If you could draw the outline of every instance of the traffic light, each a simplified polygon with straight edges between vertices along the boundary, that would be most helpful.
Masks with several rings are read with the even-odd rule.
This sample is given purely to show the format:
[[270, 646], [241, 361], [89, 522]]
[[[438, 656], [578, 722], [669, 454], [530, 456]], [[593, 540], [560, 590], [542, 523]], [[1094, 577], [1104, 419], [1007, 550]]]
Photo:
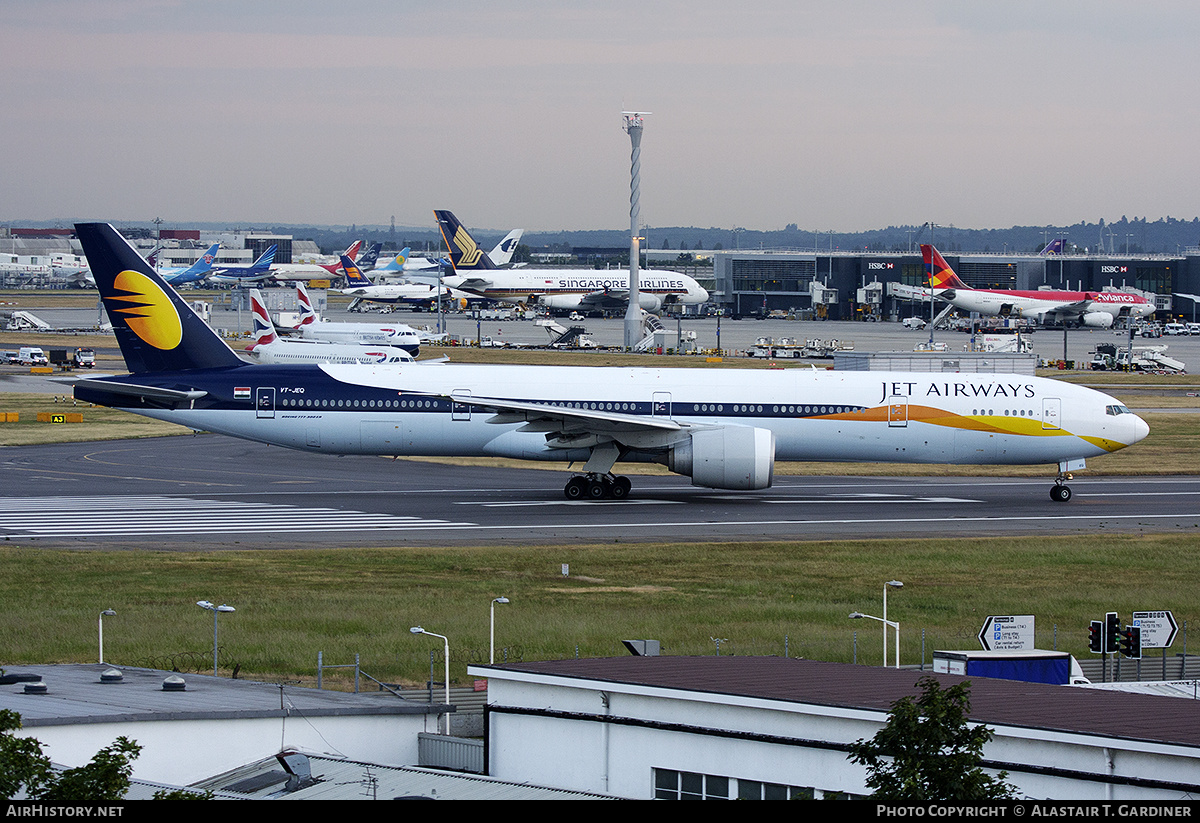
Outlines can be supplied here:
[[1104, 637], [1104, 651], [1108, 653], [1117, 653], [1120, 649], [1120, 644], [1121, 634], [1119, 616], [1116, 612], [1106, 613]]
[[1125, 657], [1135, 659], [1140, 659], [1141, 655], [1141, 631], [1139, 626], [1126, 626], [1124, 630], [1121, 634], [1120, 647], [1121, 652]]
[[1102, 637], [1104, 625], [1102, 621], [1095, 620], [1090, 622], [1089, 635], [1089, 650], [1093, 653], [1102, 653], [1104, 649]]

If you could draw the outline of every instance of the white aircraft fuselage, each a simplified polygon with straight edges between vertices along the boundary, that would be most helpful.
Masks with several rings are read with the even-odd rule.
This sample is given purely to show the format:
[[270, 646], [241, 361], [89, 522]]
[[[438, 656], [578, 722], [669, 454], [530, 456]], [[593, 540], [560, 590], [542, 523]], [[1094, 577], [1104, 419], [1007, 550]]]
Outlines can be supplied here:
[[[516, 270], [483, 270], [443, 277], [443, 283], [449, 287], [508, 303], [536, 303], [558, 309], [615, 308], [627, 302], [629, 290], [629, 270], [602, 271], [583, 269], [550, 270], [520, 269]], [[639, 292], [641, 307], [649, 311], [657, 311], [664, 303], [701, 304], [708, 300], [709, 294], [690, 276], [674, 272], [652, 270], [639, 272]]]
[[1156, 310], [1154, 304], [1139, 296], [1123, 292], [1023, 291], [1010, 291], [971, 289], [947, 289], [938, 292], [938, 297], [952, 304], [960, 310], [995, 316], [1019, 316], [1041, 322], [1066, 318], [1078, 318], [1083, 325], [1108, 328], [1120, 317], [1138, 319], [1152, 316]]
[[[250, 367], [210, 376], [203, 386], [209, 394], [189, 408], [153, 409], [140, 402], [121, 404], [131, 411], [200, 429], [307, 451], [346, 454], [489, 456], [560, 461], [586, 461], [597, 444], [616, 443], [624, 460], [662, 462], [702, 484], [722, 488], [761, 488], [769, 484], [774, 460], [978, 464], [1066, 463], [1109, 453], [1145, 438], [1147, 424], [1103, 392], [1044, 378], [1010, 375], [750, 370], [650, 369], [441, 364]], [[138, 375], [138, 382], [181, 387], [196, 383], [186, 374]], [[561, 413], [568, 419], [565, 425], [538, 421]], [[578, 437], [572, 434], [572, 414], [580, 420]]]

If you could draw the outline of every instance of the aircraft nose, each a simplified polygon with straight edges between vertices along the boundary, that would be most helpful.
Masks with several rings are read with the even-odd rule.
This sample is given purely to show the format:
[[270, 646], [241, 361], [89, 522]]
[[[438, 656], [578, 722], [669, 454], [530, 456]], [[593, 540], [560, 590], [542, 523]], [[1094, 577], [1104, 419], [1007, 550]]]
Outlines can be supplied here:
[[1136, 443], [1146, 438], [1149, 433], [1149, 428], [1147, 422], [1137, 415], [1131, 415], [1132, 419], [1133, 432], [1132, 436], [1131, 443]]

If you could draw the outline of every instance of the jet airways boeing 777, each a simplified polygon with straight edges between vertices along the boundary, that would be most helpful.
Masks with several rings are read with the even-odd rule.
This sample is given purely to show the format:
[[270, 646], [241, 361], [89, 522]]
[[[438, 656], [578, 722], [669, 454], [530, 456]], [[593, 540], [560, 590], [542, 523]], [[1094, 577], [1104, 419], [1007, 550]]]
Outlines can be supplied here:
[[1040, 324], [1046, 322], [1075, 322], [1082, 326], [1110, 328], [1118, 317], [1138, 319], [1152, 316], [1155, 311], [1154, 303], [1139, 295], [1118, 291], [1095, 291], [1091, 292], [1042, 290], [1032, 291], [974, 289], [964, 284], [932, 245], [922, 244], [921, 248], [928, 279], [936, 296], [962, 310], [988, 315], [1031, 318]]
[[[537, 303], [552, 309], [585, 311], [624, 308], [629, 304], [629, 270], [609, 272], [580, 269], [546, 270], [499, 270], [476, 244], [467, 230], [451, 212], [437, 209], [434, 213], [450, 254], [455, 276], [443, 278], [443, 283], [453, 288], [510, 303]], [[639, 306], [648, 311], [657, 313], [666, 303], [701, 304], [708, 300], [709, 294], [690, 275], [649, 269], [639, 274]]]
[[1024, 375], [664, 368], [566, 367], [473, 364], [297, 365], [249, 365], [234, 353], [107, 223], [76, 225], [130, 374], [77, 381], [74, 394], [81, 400], [218, 433], [312, 452], [385, 455], [498, 456], [584, 464], [563, 490], [568, 497], [621, 498], [630, 492], [630, 480], [611, 474], [617, 460], [661, 463], [700, 486], [722, 489], [764, 489], [772, 484], [775, 460], [928, 462], [958, 464], [1058, 464], [1059, 478], [1050, 495], [1059, 502], [1071, 498], [1065, 474], [1082, 467], [1085, 459], [1122, 449], [1147, 437], [1147, 424], [1110, 396], [1081, 386]]

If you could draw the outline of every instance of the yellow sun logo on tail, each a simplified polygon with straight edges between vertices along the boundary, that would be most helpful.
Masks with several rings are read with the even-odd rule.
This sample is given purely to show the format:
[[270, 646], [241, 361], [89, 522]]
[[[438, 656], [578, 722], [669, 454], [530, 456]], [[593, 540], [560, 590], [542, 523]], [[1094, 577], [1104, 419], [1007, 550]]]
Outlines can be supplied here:
[[178, 346], [182, 338], [182, 327], [180, 317], [169, 296], [156, 284], [143, 274], [130, 270], [124, 270], [117, 275], [114, 282], [115, 291], [121, 292], [110, 299], [130, 304], [115, 309], [114, 313], [120, 315], [139, 338], [148, 344], [161, 350], [171, 350]]

